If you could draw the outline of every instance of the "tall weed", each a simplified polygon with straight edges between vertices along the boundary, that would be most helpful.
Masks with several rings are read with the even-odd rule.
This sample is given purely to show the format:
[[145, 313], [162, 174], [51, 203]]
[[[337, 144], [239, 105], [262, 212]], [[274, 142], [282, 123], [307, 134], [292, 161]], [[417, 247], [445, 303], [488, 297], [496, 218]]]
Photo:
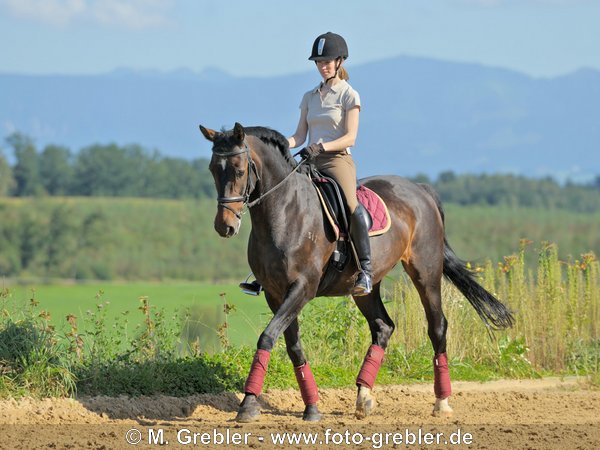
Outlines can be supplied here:
[[[70, 313], [65, 319], [63, 330], [56, 330], [51, 326], [49, 314], [39, 304], [33, 291], [29, 302], [17, 304], [7, 288], [0, 289], [0, 396], [67, 396], [75, 393], [149, 395], [156, 393], [175, 395], [240, 389], [251, 363], [254, 347], [232, 347], [229, 337], [229, 315], [236, 313], [222, 293], [219, 310], [201, 308], [171, 317], [154, 307], [148, 297], [140, 297], [138, 311], [127, 312], [115, 320], [107, 321], [107, 311], [111, 306], [100, 291], [97, 296], [97, 307], [78, 317]], [[503, 377], [517, 378], [570, 373], [589, 376], [593, 384], [600, 381], [600, 264], [592, 252], [562, 261], [555, 244], [543, 243], [536, 250], [530, 241], [522, 240], [518, 252], [495, 265], [490, 262], [471, 268], [480, 283], [505, 303], [515, 314], [514, 328], [490, 333], [467, 301], [453, 285], [445, 282], [442, 287], [443, 308], [449, 324], [447, 337], [451, 374], [454, 379], [481, 380]], [[299, 319], [305, 352], [321, 386], [347, 386], [352, 384], [372, 338], [368, 325], [351, 298], [322, 298], [309, 302]], [[431, 381], [433, 349], [427, 334], [427, 323], [418, 293], [407, 276], [402, 274], [397, 278], [386, 278], [382, 291], [384, 304], [396, 327], [386, 351], [385, 361], [378, 379], [382, 383], [395, 383], [410, 380]], [[272, 353], [266, 387], [288, 387], [296, 384], [283, 339], [279, 339]], [[526, 263], [534, 252], [538, 265], [529, 268]], [[136, 322], [134, 313], [144, 318], [135, 328], [129, 325]]]
[[[513, 312], [516, 318], [514, 328], [495, 332], [489, 331], [460, 292], [447, 281], [442, 286], [443, 309], [449, 323], [447, 339], [452, 371], [467, 379], [480, 377], [536, 377], [546, 373], [564, 373], [595, 374], [599, 372], [598, 362], [600, 355], [600, 307], [599, 262], [593, 253], [582, 254], [578, 259], [559, 260], [557, 246], [543, 241], [538, 249], [532, 249], [532, 241], [522, 240], [517, 253], [506, 257], [496, 267], [488, 261], [484, 265], [471, 267], [479, 282], [508, 306]], [[313, 362], [332, 363], [357, 369], [371, 340], [365, 321], [349, 299], [317, 299], [307, 306], [302, 314], [302, 333], [307, 353]], [[427, 323], [418, 293], [406, 275], [402, 275], [399, 281], [386, 280], [384, 304], [396, 327], [386, 351], [386, 365], [402, 378], [430, 378], [433, 349], [427, 334]], [[526, 268], [527, 252], [536, 252], [538, 263], [536, 269]]]
[[0, 293], [0, 395], [20, 396], [24, 395], [39, 397], [72, 395], [75, 391], [75, 384], [76, 380], [67, 361], [62, 358], [64, 351], [64, 342], [60, 341], [54, 329], [49, 323], [50, 315], [45, 311], [36, 312], [37, 302], [33, 291], [28, 307], [19, 310], [11, 307], [11, 292], [7, 289], [3, 288]]

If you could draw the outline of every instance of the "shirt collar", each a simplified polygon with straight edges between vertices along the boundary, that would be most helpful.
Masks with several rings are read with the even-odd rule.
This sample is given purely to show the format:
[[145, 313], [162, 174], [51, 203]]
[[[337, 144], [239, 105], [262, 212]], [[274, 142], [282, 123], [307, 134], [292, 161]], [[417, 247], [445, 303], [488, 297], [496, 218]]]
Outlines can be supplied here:
[[[340, 91], [340, 89], [342, 89], [344, 83], [346, 83], [346, 81], [344, 80], [340, 80], [339, 82], [332, 86], [330, 88], [333, 93], [336, 93]], [[312, 92], [314, 93], [318, 93], [321, 83], [319, 83], [313, 90]]]

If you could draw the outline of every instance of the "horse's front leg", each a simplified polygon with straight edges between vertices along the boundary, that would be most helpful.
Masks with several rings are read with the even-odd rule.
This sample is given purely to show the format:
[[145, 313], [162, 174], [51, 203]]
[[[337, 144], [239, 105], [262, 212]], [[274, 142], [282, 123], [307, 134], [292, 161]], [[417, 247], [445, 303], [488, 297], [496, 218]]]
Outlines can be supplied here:
[[310, 292], [304, 281], [298, 280], [292, 284], [284, 298], [283, 302], [259, 338], [256, 351], [244, 389], [245, 396], [239, 408], [236, 420], [240, 422], [249, 422], [257, 420], [260, 414], [260, 406], [257, 399], [261, 395], [270, 357], [271, 351], [280, 335], [285, 332], [289, 355], [295, 367], [295, 371], [306, 406], [304, 420], [316, 420], [320, 418], [316, 405], [318, 399], [316, 383], [304, 356], [299, 340], [297, 318], [303, 306], [314, 296], [314, 292]]
[[318, 410], [317, 403], [319, 399], [317, 385], [309, 364], [303, 350], [300, 338], [298, 321], [296, 318], [284, 332], [288, 355], [293, 365], [295, 374], [300, 390], [305, 407], [303, 414], [303, 420], [308, 421], [318, 421], [322, 418]]

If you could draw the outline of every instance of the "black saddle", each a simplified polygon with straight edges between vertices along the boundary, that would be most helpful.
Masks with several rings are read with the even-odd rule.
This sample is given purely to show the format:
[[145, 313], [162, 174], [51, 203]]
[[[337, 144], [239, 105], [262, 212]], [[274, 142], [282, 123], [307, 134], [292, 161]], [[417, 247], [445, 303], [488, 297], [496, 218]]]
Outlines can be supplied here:
[[343, 271], [351, 257], [350, 243], [348, 238], [350, 230], [350, 214], [346, 200], [336, 180], [323, 174], [311, 166], [310, 176], [314, 185], [321, 194], [324, 205], [339, 231], [338, 235], [339, 237], [336, 243], [336, 248], [331, 256], [326, 272], [321, 282], [321, 286], [326, 286], [332, 282], [337, 276], [336, 274]]
[[313, 168], [311, 172], [311, 180], [322, 196], [326, 207], [329, 213], [339, 230], [340, 235], [349, 233], [349, 214], [347, 203], [338, 184], [334, 179], [323, 174]]

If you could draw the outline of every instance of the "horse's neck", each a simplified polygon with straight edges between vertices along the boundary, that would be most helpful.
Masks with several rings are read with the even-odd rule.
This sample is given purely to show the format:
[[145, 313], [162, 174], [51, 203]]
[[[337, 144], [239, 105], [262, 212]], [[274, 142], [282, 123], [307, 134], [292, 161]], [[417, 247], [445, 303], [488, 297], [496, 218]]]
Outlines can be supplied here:
[[269, 155], [268, 157], [262, 159], [263, 163], [261, 171], [261, 180], [260, 184], [261, 188], [261, 194], [264, 194], [270, 190], [275, 188], [279, 190], [286, 187], [282, 185], [279, 189], [275, 187], [286, 179], [294, 169], [284, 162], [275, 160], [278, 158], [282, 158], [278, 155]]
[[257, 137], [255, 146], [260, 160], [259, 174], [260, 178], [258, 185], [260, 189], [257, 195], [263, 196], [266, 195], [264, 202], [273, 201], [273, 196], [281, 201], [282, 191], [288, 190], [290, 185], [294, 184], [292, 179], [297, 175], [291, 173], [295, 171], [292, 166], [278, 150], [271, 148], [267, 145], [261, 142]]
[[305, 197], [310, 194], [311, 184], [308, 177], [295, 171], [287, 162], [276, 159], [283, 157], [278, 154], [268, 153], [261, 156], [260, 181], [258, 185], [259, 191], [256, 197], [264, 196], [258, 205], [250, 209], [253, 228], [253, 232], [272, 236], [285, 234], [290, 227], [291, 216], [303, 216], [306, 205], [305, 201], [299, 201], [299, 197]]

